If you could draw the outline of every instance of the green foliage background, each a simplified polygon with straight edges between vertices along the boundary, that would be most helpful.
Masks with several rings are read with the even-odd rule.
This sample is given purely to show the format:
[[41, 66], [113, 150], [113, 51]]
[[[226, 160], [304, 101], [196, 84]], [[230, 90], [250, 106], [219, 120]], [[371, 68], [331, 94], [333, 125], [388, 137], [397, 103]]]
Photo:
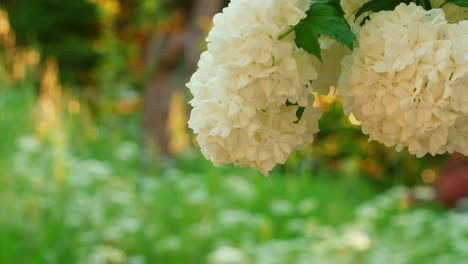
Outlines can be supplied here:
[[85, 0], [62, 1], [60, 0], [37, 0], [33, 1], [25, 0], [7, 0], [1, 2], [9, 14], [10, 22], [16, 34], [16, 38], [19, 45], [24, 46], [34, 46], [40, 49], [43, 58], [50, 57], [54, 57], [60, 62], [62, 80], [69, 84], [73, 83], [84, 84], [88, 84], [92, 83], [94, 79], [92, 72], [98, 64], [99, 60], [99, 55], [95, 43], [100, 36], [102, 27], [97, 6]]

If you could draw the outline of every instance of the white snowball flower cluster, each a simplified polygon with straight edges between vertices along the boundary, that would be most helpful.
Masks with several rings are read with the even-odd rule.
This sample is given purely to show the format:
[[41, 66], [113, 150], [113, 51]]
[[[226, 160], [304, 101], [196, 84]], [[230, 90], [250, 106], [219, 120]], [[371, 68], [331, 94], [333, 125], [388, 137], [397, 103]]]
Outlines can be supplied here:
[[339, 90], [343, 97], [346, 114], [352, 114], [362, 122], [362, 131], [372, 139], [381, 142], [388, 146], [395, 146], [399, 151], [407, 147], [410, 153], [421, 157], [428, 153], [433, 155], [456, 151], [468, 154], [467, 123], [468, 105], [468, 22], [464, 21], [457, 24], [450, 24], [445, 20], [444, 13], [440, 8], [426, 11], [419, 6], [401, 4], [393, 11], [384, 11], [371, 15], [371, 19], [361, 29], [359, 39], [359, 47], [343, 61], [343, 75], [340, 81]]
[[450, 152], [459, 152], [465, 154], [463, 155], [468, 155], [468, 141], [466, 138], [468, 134], [468, 115], [464, 115], [466, 116], [460, 117], [458, 118], [454, 125], [450, 128], [449, 133], [450, 143], [449, 141], [448, 150]]
[[[468, 20], [468, 8], [461, 7], [452, 3], [446, 3], [442, 8], [441, 6], [445, 3], [445, 0], [430, 0], [432, 7], [437, 8], [441, 7], [444, 12], [446, 17], [447, 21], [451, 23], [455, 23], [464, 20]], [[370, 1], [371, 0], [341, 0], [341, 4], [342, 8], [345, 13], [345, 17], [355, 32], [358, 32], [360, 21], [361, 23], [362, 19], [355, 20], [355, 15], [361, 6]]]
[[453, 23], [459, 22], [463, 20], [468, 20], [468, 8], [464, 7], [461, 7], [455, 4], [451, 3], [446, 3], [444, 6], [445, 0], [431, 0], [431, 3], [433, 7], [438, 8], [440, 7], [444, 12], [446, 18], [448, 22]]
[[228, 7], [214, 17], [214, 27], [207, 37], [208, 50], [202, 54], [197, 71], [187, 85], [193, 95], [191, 103], [193, 108], [189, 122], [189, 126], [197, 136], [197, 140], [205, 157], [217, 165], [229, 163], [256, 168], [266, 175], [277, 163], [284, 163], [291, 152], [304, 145], [313, 141], [313, 134], [318, 131], [319, 110], [307, 107], [299, 122], [297, 116], [298, 108], [309, 106], [310, 82], [317, 77], [313, 57], [297, 47], [294, 42], [294, 32], [283, 39], [281, 35], [306, 16], [305, 11], [309, 5], [309, 1], [280, 0], [232, 0]]

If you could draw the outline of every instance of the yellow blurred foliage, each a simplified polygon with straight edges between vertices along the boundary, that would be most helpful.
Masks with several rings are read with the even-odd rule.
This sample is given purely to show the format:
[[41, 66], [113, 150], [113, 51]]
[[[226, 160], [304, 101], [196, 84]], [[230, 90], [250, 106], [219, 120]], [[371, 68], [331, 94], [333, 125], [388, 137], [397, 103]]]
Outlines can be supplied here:
[[15, 38], [14, 33], [11, 29], [11, 28], [8, 15], [6, 11], [0, 9], [0, 40], [3, 45], [4, 45], [5, 49], [10, 49], [15, 46]]
[[72, 114], [79, 114], [81, 106], [79, 101], [75, 99], [72, 99], [68, 102], [67, 107], [68, 111]]
[[16, 37], [10, 25], [8, 15], [6, 11], [0, 9], [0, 46], [2, 46], [4, 50], [0, 56], [0, 71], [8, 73], [5, 76], [8, 81], [15, 82], [24, 79], [29, 68], [38, 66], [40, 59], [40, 54], [35, 50], [31, 48], [17, 47], [16, 44]]
[[105, 16], [110, 18], [111, 19], [117, 15], [121, 10], [121, 6], [118, 0], [87, 0], [90, 2], [95, 4], [103, 11]]
[[27, 71], [27, 69], [38, 65], [40, 61], [40, 57], [39, 53], [35, 50], [30, 48], [20, 48], [22, 49], [17, 49], [12, 60], [11, 73], [13, 80], [17, 81], [25, 78]]
[[190, 138], [187, 131], [187, 123], [188, 119], [187, 116], [185, 97], [181, 91], [176, 91], [172, 96], [171, 100], [170, 105], [167, 128], [168, 132], [170, 136], [170, 141], [169, 146], [171, 153], [179, 154], [185, 150], [190, 146]]
[[157, 32], [162, 35], [170, 33], [172, 34], [177, 33], [184, 33], [186, 30], [186, 16], [182, 10], [177, 10], [172, 13], [170, 18], [166, 20], [162, 21], [159, 22], [156, 28]]
[[135, 101], [131, 101], [123, 100], [118, 102], [117, 102], [115, 106], [115, 112], [121, 115], [129, 115], [138, 111], [141, 109], [141, 100]]
[[54, 177], [57, 182], [61, 183], [65, 180], [66, 172], [66, 136], [65, 134], [62, 113], [62, 90], [58, 78], [58, 65], [55, 60], [48, 58], [43, 65], [43, 71], [41, 80], [40, 93], [37, 103], [37, 107], [36, 111], [37, 115], [37, 126], [36, 128], [39, 138], [43, 140], [48, 139], [52, 143], [53, 155], [53, 167]]

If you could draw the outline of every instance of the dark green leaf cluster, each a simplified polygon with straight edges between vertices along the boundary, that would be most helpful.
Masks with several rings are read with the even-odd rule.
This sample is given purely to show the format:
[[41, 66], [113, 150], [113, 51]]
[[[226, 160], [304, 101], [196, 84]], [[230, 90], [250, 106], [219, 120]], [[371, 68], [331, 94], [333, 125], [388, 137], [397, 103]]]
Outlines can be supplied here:
[[457, 5], [461, 7], [468, 7], [468, 0], [446, 0], [445, 3], [451, 3]]
[[344, 17], [344, 13], [341, 7], [339, 0], [317, 0], [312, 2], [310, 8], [307, 12], [307, 17], [301, 21], [299, 23], [295, 28], [296, 36], [295, 42], [299, 48], [303, 48], [304, 50], [322, 60], [319, 38], [323, 35], [332, 38], [352, 49], [355, 37], [349, 25]]

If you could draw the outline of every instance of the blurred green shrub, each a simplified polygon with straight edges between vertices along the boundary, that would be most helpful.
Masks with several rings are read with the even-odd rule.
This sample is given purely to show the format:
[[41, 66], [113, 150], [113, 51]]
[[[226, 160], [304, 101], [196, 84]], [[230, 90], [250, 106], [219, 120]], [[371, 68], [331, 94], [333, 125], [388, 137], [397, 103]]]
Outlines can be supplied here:
[[70, 83], [86, 84], [93, 82], [92, 71], [99, 62], [99, 55], [94, 46], [101, 33], [101, 29], [99, 13], [96, 5], [85, 0], [74, 0], [70, 1], [54, 0], [5, 0], [1, 2], [8, 12], [12, 27], [16, 34], [17, 44], [24, 46], [34, 46], [39, 49], [44, 58], [51, 56], [56, 58], [59, 62], [62, 82]]

